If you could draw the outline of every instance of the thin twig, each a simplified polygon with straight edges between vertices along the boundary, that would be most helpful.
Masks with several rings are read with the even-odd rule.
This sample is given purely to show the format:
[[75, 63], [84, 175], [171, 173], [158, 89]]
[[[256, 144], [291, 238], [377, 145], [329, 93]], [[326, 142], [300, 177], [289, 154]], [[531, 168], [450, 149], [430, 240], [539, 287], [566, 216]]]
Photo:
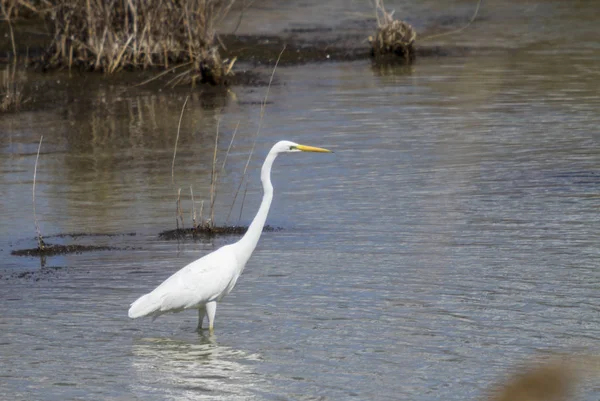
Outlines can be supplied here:
[[200, 213], [200, 226], [203, 227], [204, 227], [203, 212], [203, 210], [204, 200], [201, 200]]
[[241, 24], [245, 11], [253, 4], [255, 0], [252, 0], [247, 3], [244, 1], [240, 15], [235, 28], [233, 31], [234, 36], [235, 35]]
[[217, 125], [215, 141], [213, 159], [211, 175], [210, 198], [210, 222], [211, 226], [214, 226], [214, 204], [216, 197], [216, 188], [217, 174], [216, 170], [217, 156], [218, 145], [219, 131], [221, 119], [219, 118]]
[[226, 152], [224, 158], [220, 171], [218, 173], [214, 170], [216, 165], [217, 159], [216, 161], [217, 142], [219, 134], [219, 129], [220, 119], [217, 126], [217, 137], [215, 140], [215, 152], [213, 160], [213, 170], [211, 174], [211, 199], [210, 206], [211, 220], [211, 224], [214, 224], [212, 219], [214, 218], [214, 206], [218, 192], [218, 183], [223, 174], [227, 159], [231, 149], [238, 130], [240, 124], [239, 120], [235, 129]]
[[15, 38], [11, 20], [12, 20], [12, 16], [13, 10], [16, 4], [10, 2], [8, 3], [2, 2], [1, 7], [5, 19], [8, 25], [11, 40], [13, 55], [13, 65], [14, 67], [12, 77], [13, 82], [15, 79], [17, 60], [17, 54]]
[[267, 102], [270, 90], [278, 64], [279, 64], [281, 57], [286, 48], [285, 44], [277, 58], [277, 59], [271, 75], [265, 96], [261, 106], [261, 110], [258, 128], [256, 133], [252, 147], [249, 155], [244, 169], [242, 178], [236, 190], [232, 204], [226, 220], [226, 224], [228, 222], [240, 189], [243, 182], [244, 182], [247, 172], [250, 161], [252, 156], [261, 130]]
[[193, 229], [196, 230], [197, 226], [196, 221], [196, 212], [194, 198], [192, 185], [190, 185], [190, 191], [191, 195], [192, 207], [191, 217], [193, 225]]
[[179, 222], [177, 219], [180, 219], [181, 222], [181, 226], [182, 230], [185, 230], [183, 215], [183, 213], [181, 207], [180, 198], [181, 192], [181, 188], [179, 188], [178, 191], [177, 203], [175, 204], [177, 205], [176, 210], [176, 214], [177, 229], [179, 229]]
[[127, 47], [131, 41], [134, 37], [133, 35], [130, 35], [127, 41], [118, 55], [116, 59], [112, 60], [112, 63], [109, 64], [108, 71], [111, 75], [116, 70], [119, 65], [120, 61], [124, 54], [127, 49]]
[[462, 27], [448, 32], [433, 35], [421, 38], [420, 40], [421, 42], [427, 40], [429, 40], [433, 38], [437, 38], [448, 35], [453, 34], [460, 32], [464, 30], [472, 24], [476, 18], [478, 14], [482, 0], [478, 0], [478, 2], [475, 10], [474, 13], [468, 23]]
[[26, 1], [24, 0], [19, 0], [18, 2], [19, 4], [24, 6], [28, 8], [35, 13], [38, 13], [40, 10], [37, 9], [32, 5]]
[[240, 123], [239, 121], [238, 121], [231, 140], [226, 152], [221, 169], [219, 173], [219, 177], [221, 177], [223, 173], [226, 163], [227, 159], [231, 149], [233, 143], [237, 133]]
[[242, 216], [243, 208], [247, 192], [248, 186], [248, 181], [246, 181], [245, 189], [243, 194], [242, 201], [239, 215], [237, 224], [239, 227]]
[[229, 75], [237, 59], [237, 56], [232, 58], [224, 72], [224, 75], [227, 76]]
[[185, 76], [190, 74], [191, 72], [191, 70], [187, 70], [183, 72], [178, 74], [164, 85], [165, 87], [170, 86], [173, 88], [178, 85]]
[[179, 137], [181, 124], [185, 108], [189, 99], [189, 95], [187, 95], [185, 100], [181, 111], [178, 126], [176, 140], [174, 148], [173, 160], [172, 161], [172, 185], [174, 185], [174, 167], [177, 149], [178, 139]]
[[38, 147], [34, 169], [33, 183], [32, 196], [33, 206], [34, 222], [36, 230], [38, 245], [38, 249], [43, 250], [45, 246], [38, 223], [37, 218], [36, 212], [35, 193], [36, 180], [38, 160], [43, 138], [43, 134], [40, 138], [40, 141]]
[[176, 199], [176, 229], [179, 230], [179, 217], [180, 199], [180, 195], [181, 189], [179, 189], [177, 201]]
[[181, 64], [173, 67], [159, 74], [140, 83], [133, 86], [142, 86], [155, 80], [171, 72], [176, 69], [192, 64], [192, 62], [186, 62], [188, 63]]
[[11, 40], [13, 52], [13, 55], [16, 61], [17, 57], [16, 44], [15, 40], [14, 33], [12, 25], [11, 20], [7, 18], [7, 23], [8, 23]]

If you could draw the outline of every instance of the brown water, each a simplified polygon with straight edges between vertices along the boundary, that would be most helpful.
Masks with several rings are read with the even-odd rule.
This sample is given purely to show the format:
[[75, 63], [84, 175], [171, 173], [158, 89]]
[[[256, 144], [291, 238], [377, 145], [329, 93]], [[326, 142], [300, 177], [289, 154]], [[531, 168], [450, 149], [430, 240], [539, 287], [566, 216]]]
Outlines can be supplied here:
[[[91, 76], [71, 79], [65, 74], [39, 76], [40, 88], [56, 88], [47, 81], [67, 80], [69, 88], [44, 90], [39, 96], [55, 99], [43, 109], [1, 116], [0, 153], [0, 276], [0, 398], [14, 400], [165, 400], [280, 400], [284, 399], [455, 400], [475, 399], [514, 364], [545, 350], [598, 353], [600, 307], [598, 257], [600, 190], [600, 71], [593, 2], [538, 1], [534, 2], [484, 2], [480, 22], [444, 43], [488, 49], [468, 57], [421, 59], [411, 67], [372, 67], [369, 61], [279, 68], [253, 159], [241, 222], [250, 221], [260, 201], [258, 170], [269, 147], [280, 138], [333, 149], [334, 155], [293, 154], [278, 158], [274, 170], [275, 200], [267, 223], [285, 228], [282, 232], [265, 233], [235, 290], [219, 306], [214, 338], [195, 334], [196, 314], [191, 312], [132, 322], [126, 315], [129, 303], [184, 265], [234, 238], [192, 243], [159, 241], [157, 232], [175, 227], [175, 193], [181, 186], [186, 225], [190, 223], [189, 185], [193, 186], [196, 207], [207, 201], [214, 138], [219, 123], [221, 162], [238, 121], [240, 125], [223, 174], [216, 203], [216, 221], [225, 221], [258, 125], [264, 88], [236, 87], [226, 96], [191, 97], [182, 125], [172, 185], [171, 164], [178, 119], [187, 90], [130, 89], [122, 80]], [[36, 202], [40, 228], [52, 243], [106, 244], [127, 249], [52, 257], [40, 269], [40, 259], [10, 256], [10, 250], [35, 246], [31, 196], [33, 167], [40, 135], [45, 135], [37, 173]], [[441, 7], [430, 1], [407, 5], [424, 27], [440, 15], [467, 20], [473, 2], [455, 1]], [[303, 20], [310, 7], [317, 7], [315, 24], [324, 24], [355, 6], [359, 20], [368, 9], [361, 1], [345, 7], [335, 2], [317, 5], [308, 2], [279, 30]], [[269, 2], [261, 5], [247, 24], [262, 25], [261, 15], [275, 12]], [[57, 238], [51, 235], [76, 232], [135, 235]], [[584, 385], [583, 400], [598, 400], [597, 382]], [[239, 198], [229, 223], [239, 221]]]

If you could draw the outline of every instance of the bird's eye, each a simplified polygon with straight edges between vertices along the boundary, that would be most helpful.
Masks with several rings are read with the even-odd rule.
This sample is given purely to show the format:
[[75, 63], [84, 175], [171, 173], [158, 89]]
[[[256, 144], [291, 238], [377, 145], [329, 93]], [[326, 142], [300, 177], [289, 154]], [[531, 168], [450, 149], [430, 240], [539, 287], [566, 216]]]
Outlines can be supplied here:
[[296, 148], [296, 146], [292, 145], [290, 147], [289, 145], [289, 150], [295, 150]]

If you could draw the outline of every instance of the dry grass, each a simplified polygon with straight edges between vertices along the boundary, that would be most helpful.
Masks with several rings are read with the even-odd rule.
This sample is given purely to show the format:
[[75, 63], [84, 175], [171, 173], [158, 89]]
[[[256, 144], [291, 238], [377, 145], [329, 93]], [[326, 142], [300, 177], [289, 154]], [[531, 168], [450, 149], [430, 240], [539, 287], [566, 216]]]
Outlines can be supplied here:
[[18, 71], [15, 65], [11, 66], [7, 66], [0, 74], [1, 75], [0, 98], [0, 112], [5, 112], [18, 110], [26, 100], [24, 96], [24, 89], [26, 81], [26, 74], [22, 71]]
[[0, 87], [0, 112], [4, 112], [18, 110], [24, 101], [24, 97], [23, 92], [26, 80], [24, 72], [17, 70], [17, 50], [12, 22], [18, 16], [19, 6], [19, 0], [0, 0], [0, 11], [2, 18], [7, 24], [9, 28], [9, 33], [11, 41], [13, 62], [12, 66], [8, 66], [1, 72]]
[[[246, 186], [240, 208], [240, 220], [248, 184], [246, 178], [248, 169], [262, 125], [269, 93], [274, 77], [275, 72], [285, 49], [285, 45], [279, 55], [274, 66], [264, 99], [262, 103], [259, 124], [241, 179], [236, 191], [224, 225], [220, 226], [215, 224], [215, 204], [218, 192], [219, 181], [224, 171], [227, 160], [231, 150], [239, 128], [239, 121], [237, 124], [222, 161], [219, 160], [218, 151], [221, 119], [218, 118], [212, 160], [210, 186], [206, 220], [203, 215], [204, 199], [202, 201], [198, 220], [196, 212], [193, 191], [190, 185], [190, 193], [192, 204], [191, 216], [192, 228], [188, 230], [185, 229], [183, 219], [181, 204], [181, 188], [177, 190], [176, 211], [176, 229], [159, 234], [164, 238], [182, 238], [189, 234], [193, 237], [197, 235], [243, 234], [247, 227], [229, 226], [228, 222], [234, 207], [237, 198], [242, 185], [246, 180]], [[174, 169], [181, 124], [188, 99], [186, 96], [180, 115], [174, 149], [171, 170], [171, 182], [174, 187]]]
[[394, 54], [408, 60], [414, 59], [414, 46], [416, 38], [416, 31], [407, 23], [403, 21], [394, 19], [393, 17], [394, 11], [390, 12], [386, 11], [383, 0], [375, 0], [375, 11], [377, 22], [377, 30], [375, 36], [369, 38], [371, 43], [373, 56], [375, 57]]
[[47, 7], [45, 13], [47, 24], [53, 35], [52, 44], [44, 61], [46, 67], [78, 67], [82, 69], [112, 73], [125, 69], [151, 68], [156, 67], [168, 69], [185, 63], [189, 68], [175, 77], [173, 84], [205, 82], [219, 84], [231, 70], [230, 64], [219, 56], [215, 27], [229, 11], [234, 0], [43, 0]]
[[229, 145], [229, 146], [225, 154], [221, 169], [219, 172], [217, 169], [218, 159], [217, 157], [218, 153], [219, 133], [220, 119], [217, 123], [217, 129], [215, 139], [211, 171], [211, 179], [209, 191], [208, 217], [205, 219], [203, 215], [204, 204], [204, 200], [201, 201], [199, 220], [197, 218], [192, 187], [190, 185], [190, 190], [192, 205], [192, 213], [191, 211], [192, 221], [193, 233], [201, 232], [208, 233], [215, 233], [222, 227], [217, 227], [214, 221], [215, 207], [215, 203], [218, 191], [219, 180], [223, 171], [234, 140], [237, 133], [237, 126]]
[[16, 48], [14, 32], [12, 24], [13, 19], [17, 16], [19, 9], [19, 0], [0, 0], [0, 11], [2, 15], [2, 19], [8, 24], [13, 53], [13, 57], [16, 59], [17, 55], [16, 52]]

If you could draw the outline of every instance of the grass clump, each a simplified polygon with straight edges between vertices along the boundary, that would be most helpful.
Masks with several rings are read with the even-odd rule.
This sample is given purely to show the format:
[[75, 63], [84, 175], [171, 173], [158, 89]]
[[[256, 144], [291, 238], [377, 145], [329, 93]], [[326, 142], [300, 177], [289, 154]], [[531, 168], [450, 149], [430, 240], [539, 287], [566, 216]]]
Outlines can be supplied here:
[[18, 110], [25, 101], [24, 94], [24, 90], [26, 79], [25, 72], [17, 70], [16, 66], [7, 66], [4, 70], [0, 72], [1, 77], [0, 92], [0, 112], [6, 112]]
[[[199, 220], [196, 211], [193, 191], [190, 185], [190, 191], [192, 206], [191, 216], [192, 220], [192, 227], [186, 229], [184, 225], [183, 212], [181, 205], [181, 188], [177, 189], [176, 210], [176, 229], [164, 231], [158, 234], [160, 239], [179, 239], [205, 237], [209, 238], [219, 235], [243, 235], [247, 230], [248, 226], [227, 225], [243, 182], [246, 181], [246, 186], [241, 203], [239, 221], [241, 219], [248, 183], [246, 179], [248, 169], [260, 132], [270, 90], [277, 67], [285, 50], [285, 45], [279, 54], [272, 72], [264, 99], [261, 105], [260, 120], [253, 144], [244, 168], [242, 177], [236, 191], [224, 225], [216, 225], [214, 220], [215, 210], [215, 203], [218, 191], [219, 178], [223, 175], [226, 163], [239, 127], [239, 121], [234, 131], [220, 168], [218, 170], [218, 151], [220, 119], [218, 119], [214, 146], [209, 194], [208, 213], [209, 217], [205, 219], [203, 215], [204, 201], [201, 201]], [[174, 185], [174, 169], [182, 118], [188, 101], [186, 96], [179, 119], [171, 169], [171, 184]], [[266, 225], [262, 231], [278, 231], [282, 228], [276, 228]]]
[[385, 10], [383, 0], [375, 0], [375, 10], [377, 22], [377, 30], [375, 36], [369, 38], [371, 43], [371, 53], [376, 58], [383, 56], [395, 55], [400, 57], [407, 61], [414, 60], [415, 50], [416, 31], [408, 23], [393, 18], [394, 11], [390, 12]]
[[12, 22], [18, 15], [19, 7], [18, 0], [0, 0], [0, 10], [1, 18], [7, 23], [12, 47], [12, 53], [13, 61], [12, 66], [7, 66], [0, 74], [0, 112], [5, 112], [18, 110], [24, 101], [24, 97], [23, 92], [26, 80], [24, 72], [17, 70], [17, 48], [15, 42], [15, 37]]
[[69, 67], [75, 66], [84, 70], [100, 71], [111, 73], [126, 69], [188, 67], [185, 71], [178, 74], [174, 84], [204, 82], [220, 84], [231, 71], [231, 65], [221, 59], [216, 42], [216, 26], [228, 12], [235, 0], [46, 0], [48, 7], [44, 10], [46, 22], [53, 35], [52, 43], [42, 63], [46, 68]]

